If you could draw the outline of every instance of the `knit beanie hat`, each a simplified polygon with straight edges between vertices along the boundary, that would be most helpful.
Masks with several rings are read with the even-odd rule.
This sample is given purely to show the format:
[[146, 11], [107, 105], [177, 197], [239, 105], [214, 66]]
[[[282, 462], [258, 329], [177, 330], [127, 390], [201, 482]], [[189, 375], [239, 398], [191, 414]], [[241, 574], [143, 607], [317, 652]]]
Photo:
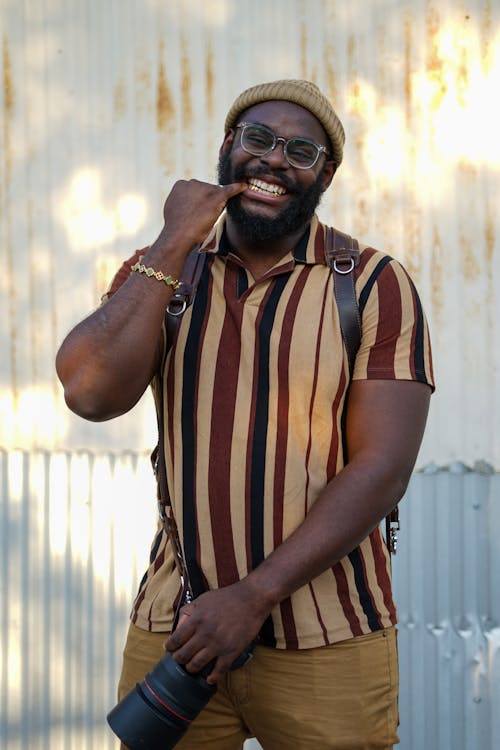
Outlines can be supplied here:
[[298, 79], [289, 79], [260, 84], [247, 89], [240, 94], [233, 103], [226, 117], [225, 124], [225, 132], [234, 126], [240, 113], [249, 108], [262, 102], [279, 100], [292, 102], [306, 109], [314, 115], [323, 127], [331, 142], [333, 159], [338, 167], [343, 159], [343, 148], [345, 141], [345, 133], [341, 122], [331, 105], [329, 101], [315, 84], [306, 80]]

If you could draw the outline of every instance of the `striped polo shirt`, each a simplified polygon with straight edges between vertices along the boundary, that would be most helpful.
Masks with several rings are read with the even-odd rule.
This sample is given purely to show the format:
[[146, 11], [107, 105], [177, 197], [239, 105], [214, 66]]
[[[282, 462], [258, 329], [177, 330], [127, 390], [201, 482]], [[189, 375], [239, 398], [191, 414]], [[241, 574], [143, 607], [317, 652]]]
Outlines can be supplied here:
[[[228, 245], [223, 214], [202, 247], [206, 260], [194, 302], [184, 315], [163, 371], [165, 450], [169, 491], [188, 566], [197, 583], [213, 590], [244, 578], [300, 525], [323, 488], [343, 467], [342, 415], [349, 381], [347, 354], [343, 344], [331, 273], [324, 259], [325, 228], [315, 216], [297, 246], [256, 282]], [[389, 555], [379, 527], [351, 553], [275, 607], [262, 632], [263, 642], [278, 648], [309, 648], [336, 642], [396, 624], [396, 611], [391, 591]], [[428, 328], [417, 292], [405, 269], [390, 256], [361, 245], [361, 259], [356, 271], [356, 288], [362, 323], [362, 338], [352, 379], [412, 379], [434, 386]], [[160, 528], [151, 549], [150, 565], [142, 579], [131, 617], [136, 626], [155, 631], [170, 630], [179, 584], [169, 540]]]

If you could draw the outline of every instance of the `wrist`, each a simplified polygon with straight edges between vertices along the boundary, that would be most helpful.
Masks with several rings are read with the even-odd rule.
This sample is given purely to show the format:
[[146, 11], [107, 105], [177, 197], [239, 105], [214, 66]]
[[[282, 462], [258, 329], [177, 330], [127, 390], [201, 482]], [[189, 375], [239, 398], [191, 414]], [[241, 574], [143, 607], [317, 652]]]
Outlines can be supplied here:
[[256, 612], [264, 619], [269, 615], [271, 611], [283, 598], [279, 591], [279, 587], [275, 585], [270, 577], [262, 573], [259, 567], [247, 575], [240, 583], [245, 590], [244, 594], [246, 600], [251, 602]]

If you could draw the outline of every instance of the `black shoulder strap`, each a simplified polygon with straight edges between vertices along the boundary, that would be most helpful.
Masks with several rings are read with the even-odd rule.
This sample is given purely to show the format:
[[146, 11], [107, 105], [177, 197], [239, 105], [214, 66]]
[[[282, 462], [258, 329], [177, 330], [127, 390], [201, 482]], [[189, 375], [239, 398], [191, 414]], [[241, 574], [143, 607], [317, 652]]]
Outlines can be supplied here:
[[[158, 373], [157, 380], [155, 398], [158, 428], [158, 443], [152, 455], [157, 482], [157, 497], [159, 513], [166, 530], [170, 537], [174, 548], [174, 558], [180, 573], [186, 599], [192, 594], [196, 596], [202, 593], [205, 589], [201, 573], [196, 566], [191, 565], [188, 571], [180, 542], [177, 527], [171, 511], [171, 503], [168, 488], [165, 459], [164, 406], [162, 374]], [[180, 285], [169, 301], [165, 315], [166, 337], [165, 353], [163, 359], [164, 363], [167, 354], [174, 341], [182, 316], [187, 308], [193, 301], [206, 259], [205, 253], [200, 253], [198, 244], [187, 257], [181, 274]]]
[[361, 322], [355, 288], [354, 270], [360, 260], [360, 254], [358, 241], [350, 236], [330, 227], [326, 227], [325, 242], [325, 254], [326, 260], [332, 271], [335, 295], [338, 309], [342, 333], [348, 357], [350, 375], [352, 376], [355, 359], [361, 340]]
[[[355, 290], [355, 282], [354, 271], [360, 260], [360, 254], [358, 241], [350, 236], [330, 227], [326, 227], [325, 240], [325, 252], [326, 260], [332, 271], [334, 290], [339, 316], [341, 329], [348, 357], [350, 377], [352, 377], [356, 355], [361, 341], [361, 322], [358, 303]], [[398, 541], [397, 533], [400, 527], [398, 505], [385, 518], [386, 542], [390, 553], [395, 555]]]

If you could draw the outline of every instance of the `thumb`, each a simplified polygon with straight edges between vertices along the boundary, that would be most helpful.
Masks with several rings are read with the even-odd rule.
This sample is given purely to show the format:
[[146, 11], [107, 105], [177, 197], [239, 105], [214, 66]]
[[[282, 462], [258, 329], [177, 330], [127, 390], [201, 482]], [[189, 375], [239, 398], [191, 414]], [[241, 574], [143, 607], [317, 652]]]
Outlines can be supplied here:
[[220, 185], [220, 187], [225, 193], [226, 200], [242, 192], [248, 188], [248, 184], [241, 182], [235, 182], [237, 183], [232, 183], [225, 185]]

